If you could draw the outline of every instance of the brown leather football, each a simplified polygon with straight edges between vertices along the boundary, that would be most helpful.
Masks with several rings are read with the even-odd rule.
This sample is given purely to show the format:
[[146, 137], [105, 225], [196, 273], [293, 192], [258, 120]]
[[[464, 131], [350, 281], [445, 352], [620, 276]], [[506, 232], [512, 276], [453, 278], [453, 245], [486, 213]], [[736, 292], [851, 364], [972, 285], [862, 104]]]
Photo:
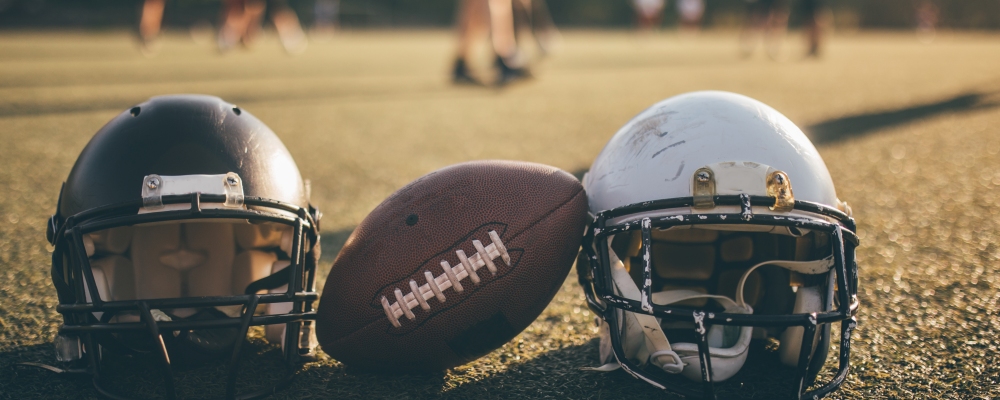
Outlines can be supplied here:
[[385, 199], [355, 230], [332, 265], [318, 309], [317, 337], [325, 353], [352, 368], [390, 372], [442, 370], [472, 361], [505, 344], [530, 324], [542, 312], [563, 283], [578, 252], [587, 216], [587, 200], [580, 182], [571, 175], [554, 167], [526, 162], [496, 161], [474, 161], [450, 166], [421, 177]]

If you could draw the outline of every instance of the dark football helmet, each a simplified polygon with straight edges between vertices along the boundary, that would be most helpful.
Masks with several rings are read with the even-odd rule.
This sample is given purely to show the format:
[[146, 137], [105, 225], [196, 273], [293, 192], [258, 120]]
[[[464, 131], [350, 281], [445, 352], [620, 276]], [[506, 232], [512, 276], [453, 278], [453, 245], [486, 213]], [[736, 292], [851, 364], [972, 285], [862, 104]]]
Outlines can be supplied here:
[[51, 217], [47, 237], [54, 246], [51, 271], [64, 321], [56, 338], [57, 358], [73, 366], [66, 371], [91, 374], [96, 390], [109, 397], [120, 398], [102, 378], [104, 360], [111, 352], [151, 357], [161, 363], [166, 398], [175, 398], [171, 364], [198, 364], [213, 358], [230, 360], [226, 393], [227, 398], [256, 398], [288, 386], [294, 374], [292, 368], [272, 387], [250, 393], [235, 386], [241, 350], [251, 326], [263, 326], [268, 342], [280, 344], [289, 367], [313, 353], [315, 342], [313, 333], [315, 268], [320, 254], [319, 227], [320, 212], [308, 203], [308, 189], [287, 149], [270, 129], [251, 114], [216, 97], [197, 95], [157, 96], [122, 113], [98, 131], [79, 156], [61, 190], [56, 214]]
[[[727, 92], [695, 92], [674, 97], [653, 105], [622, 127], [597, 157], [583, 181], [594, 220], [586, 234], [577, 269], [589, 305], [602, 319], [601, 372], [620, 368], [657, 387], [688, 397], [715, 398], [716, 383], [736, 377], [738, 373], [768, 373], [787, 370], [793, 398], [820, 398], [841, 386], [848, 372], [851, 332], [856, 327], [858, 267], [855, 261], [856, 229], [850, 208], [837, 198], [833, 182], [821, 156], [798, 127], [774, 109], [747, 97]], [[839, 365], [823, 384], [814, 384], [831, 348], [831, 327], [840, 323]]]

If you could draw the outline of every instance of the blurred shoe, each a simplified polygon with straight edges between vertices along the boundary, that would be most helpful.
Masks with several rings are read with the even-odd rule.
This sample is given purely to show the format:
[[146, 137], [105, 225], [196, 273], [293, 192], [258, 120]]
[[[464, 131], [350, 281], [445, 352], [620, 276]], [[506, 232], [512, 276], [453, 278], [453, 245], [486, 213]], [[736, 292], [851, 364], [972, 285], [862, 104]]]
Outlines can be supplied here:
[[815, 45], [810, 45], [809, 49], [805, 56], [805, 58], [810, 58], [817, 59], [821, 57], [819, 46]]
[[765, 36], [764, 44], [764, 48], [767, 55], [772, 61], [784, 62], [789, 60], [789, 56], [782, 48], [785, 36], [783, 32], [778, 32], [780, 33], [772, 34], [769, 36]]
[[225, 53], [233, 49], [236, 45], [240, 43], [240, 36], [236, 33], [229, 29], [223, 28], [218, 32], [217, 39], [217, 48], [220, 53]]
[[547, 29], [534, 33], [535, 38], [542, 58], [550, 55], [557, 51], [561, 45], [562, 41], [562, 37], [556, 29], [552, 28], [551, 29]]
[[304, 32], [300, 28], [298, 31], [279, 37], [282, 45], [286, 52], [290, 55], [295, 55], [303, 53], [307, 47], [308, 41]]
[[275, 26], [281, 43], [286, 52], [291, 55], [295, 55], [300, 54], [305, 51], [308, 43], [306, 35], [302, 29], [298, 19], [295, 13], [288, 8], [277, 13], [272, 19]]
[[455, 62], [452, 77], [452, 82], [457, 85], [484, 86], [482, 83], [470, 75], [468, 68], [463, 58], [458, 58]]
[[496, 86], [504, 86], [520, 80], [531, 79], [532, 75], [527, 67], [512, 67], [503, 57], [497, 56], [495, 64], [496, 64], [499, 70], [499, 76], [496, 83]]
[[139, 37], [139, 49], [142, 54], [147, 57], [152, 57], [156, 55], [159, 51], [161, 47], [161, 43], [158, 35], [149, 37], [143, 37], [141, 34]]

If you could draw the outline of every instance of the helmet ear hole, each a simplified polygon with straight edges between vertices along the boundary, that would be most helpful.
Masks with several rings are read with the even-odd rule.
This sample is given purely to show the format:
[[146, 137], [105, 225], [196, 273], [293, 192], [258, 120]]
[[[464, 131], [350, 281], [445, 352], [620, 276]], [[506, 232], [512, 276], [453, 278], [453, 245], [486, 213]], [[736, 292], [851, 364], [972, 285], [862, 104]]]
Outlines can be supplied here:
[[137, 106], [134, 107], [130, 109], [130, 113], [133, 117], [137, 117], [140, 113], [141, 111], [141, 107]]

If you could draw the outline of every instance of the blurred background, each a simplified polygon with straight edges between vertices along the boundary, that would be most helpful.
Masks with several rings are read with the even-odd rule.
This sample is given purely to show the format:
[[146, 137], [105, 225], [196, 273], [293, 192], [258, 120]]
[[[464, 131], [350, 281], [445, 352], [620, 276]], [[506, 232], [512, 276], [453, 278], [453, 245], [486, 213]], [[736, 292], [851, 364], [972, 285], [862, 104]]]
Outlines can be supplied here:
[[[827, 2], [832, 11], [834, 26], [841, 29], [905, 29], [917, 27], [920, 8], [928, 2], [938, 9], [938, 27], [948, 29], [1000, 29], [1000, 0], [838, 0]], [[288, 5], [295, 10], [304, 25], [314, 25], [318, 17], [325, 18], [324, 7], [331, 3], [338, 3], [339, 9], [337, 22], [344, 27], [360, 28], [373, 27], [445, 27], [453, 24], [458, 1], [450, 0], [288, 0]], [[81, 27], [98, 28], [128, 27], [136, 24], [141, 2], [129, 0], [0, 0], [0, 29], [21, 28]], [[548, 0], [553, 21], [560, 27], [584, 27], [625, 28], [637, 25], [632, 2], [623, 0]], [[215, 21], [219, 14], [219, 0], [169, 0], [163, 23], [169, 27], [187, 27], [203, 21]], [[745, 0], [706, 0], [701, 25], [706, 28], [736, 28], [740, 26], [747, 5]], [[672, 0], [663, 10], [662, 27], [678, 26], [679, 13]], [[797, 27], [801, 18], [793, 12], [789, 23]]]

